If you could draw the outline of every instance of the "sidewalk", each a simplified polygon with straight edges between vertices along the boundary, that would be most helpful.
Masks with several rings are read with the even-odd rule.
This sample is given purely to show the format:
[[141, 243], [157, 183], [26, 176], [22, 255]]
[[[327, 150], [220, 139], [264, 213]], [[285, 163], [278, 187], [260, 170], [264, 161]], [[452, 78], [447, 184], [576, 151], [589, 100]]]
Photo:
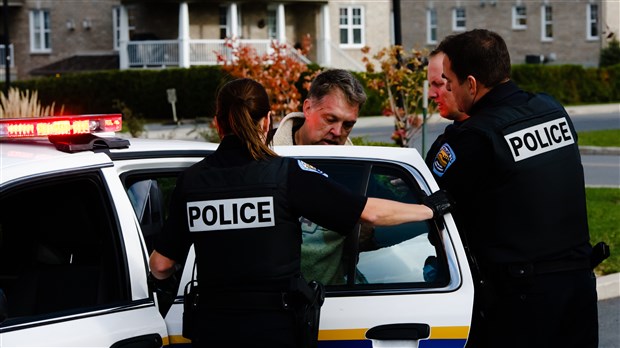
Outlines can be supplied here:
[[603, 300], [616, 297], [620, 297], [620, 273], [616, 273], [598, 277], [597, 278], [597, 291], [599, 300]]
[[[603, 113], [610, 113], [617, 112], [620, 121], [620, 103], [614, 103], [610, 104], [581, 105], [577, 106], [566, 106], [565, 108], [570, 117], [578, 117], [584, 115], [589, 115]], [[393, 125], [393, 118], [385, 116], [366, 116], [362, 117], [359, 117], [355, 127], [386, 126]], [[436, 114], [427, 116], [427, 123], [444, 123], [448, 124], [452, 122], [445, 119]]]

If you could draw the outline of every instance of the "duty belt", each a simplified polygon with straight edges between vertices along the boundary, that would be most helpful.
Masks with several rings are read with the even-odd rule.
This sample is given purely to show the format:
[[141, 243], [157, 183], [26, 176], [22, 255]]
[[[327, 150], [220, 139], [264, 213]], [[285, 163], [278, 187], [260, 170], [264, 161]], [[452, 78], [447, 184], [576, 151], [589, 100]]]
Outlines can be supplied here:
[[292, 296], [287, 292], [207, 292], [203, 297], [202, 293], [200, 305], [204, 310], [215, 309], [237, 309], [260, 310], [286, 310], [291, 308], [294, 304]]
[[533, 263], [513, 264], [504, 265], [495, 269], [503, 273], [506, 272], [513, 277], [523, 277], [546, 274], [569, 271], [591, 269], [591, 261], [587, 258], [581, 258], [581, 259], [542, 261]]

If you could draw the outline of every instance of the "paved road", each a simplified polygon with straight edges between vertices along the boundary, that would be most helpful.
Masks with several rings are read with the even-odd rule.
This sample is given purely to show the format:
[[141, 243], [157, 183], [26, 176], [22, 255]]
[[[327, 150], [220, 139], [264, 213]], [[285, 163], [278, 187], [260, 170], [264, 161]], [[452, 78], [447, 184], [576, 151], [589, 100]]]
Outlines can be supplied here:
[[599, 348], [616, 348], [620, 347], [620, 297], [609, 298], [598, 302], [599, 318]]

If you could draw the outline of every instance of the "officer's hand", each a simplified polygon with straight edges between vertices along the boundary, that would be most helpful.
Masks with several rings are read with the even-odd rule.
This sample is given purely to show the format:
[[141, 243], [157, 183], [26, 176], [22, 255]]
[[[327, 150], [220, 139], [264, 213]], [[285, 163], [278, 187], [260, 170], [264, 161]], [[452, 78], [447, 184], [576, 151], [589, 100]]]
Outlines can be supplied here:
[[147, 280], [148, 280], [149, 290], [156, 293], [159, 305], [160, 312], [164, 317], [167, 312], [171, 306], [176, 296], [179, 283], [180, 280], [176, 272], [169, 277], [165, 279], [161, 280], [156, 278], [149, 272]]
[[428, 207], [433, 211], [433, 218], [436, 219], [441, 217], [448, 212], [452, 211], [454, 204], [452, 197], [444, 190], [440, 190], [435, 192], [428, 196], [422, 197], [422, 203]]
[[154, 276], [149, 272], [147, 280], [148, 280], [149, 287], [150, 291], [159, 293], [168, 294], [172, 294], [176, 295], [176, 293], [178, 286], [178, 279], [175, 272], [169, 277], [165, 279], [159, 279]]

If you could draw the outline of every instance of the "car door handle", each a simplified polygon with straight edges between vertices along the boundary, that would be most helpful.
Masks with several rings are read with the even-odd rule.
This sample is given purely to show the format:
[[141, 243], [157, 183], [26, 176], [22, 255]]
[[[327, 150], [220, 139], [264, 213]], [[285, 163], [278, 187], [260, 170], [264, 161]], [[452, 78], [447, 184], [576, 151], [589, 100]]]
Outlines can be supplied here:
[[162, 337], [158, 334], [150, 334], [128, 338], [117, 342], [113, 344], [110, 348], [149, 348], [162, 347]]
[[412, 323], [400, 323], [398, 324], [389, 324], [376, 326], [369, 329], [366, 333], [366, 338], [380, 340], [416, 340], [428, 338], [430, 337], [430, 327], [428, 324]]

